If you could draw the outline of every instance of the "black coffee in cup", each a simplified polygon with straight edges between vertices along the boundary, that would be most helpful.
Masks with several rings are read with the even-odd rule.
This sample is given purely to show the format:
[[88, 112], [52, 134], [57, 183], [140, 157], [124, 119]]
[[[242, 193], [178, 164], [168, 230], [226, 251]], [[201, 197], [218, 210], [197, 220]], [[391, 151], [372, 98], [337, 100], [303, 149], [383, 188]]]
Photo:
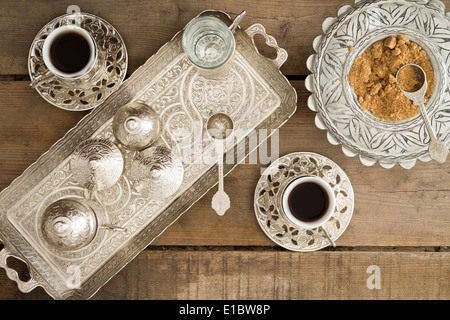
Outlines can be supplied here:
[[293, 216], [298, 219], [305, 222], [312, 222], [318, 220], [327, 212], [329, 205], [329, 201], [327, 193], [322, 186], [314, 182], [304, 182], [295, 186], [290, 193], [287, 200], [288, 206]]
[[67, 31], [58, 35], [51, 44], [50, 49], [50, 59], [55, 68], [56, 68], [62, 72], [70, 74], [79, 72], [81, 70], [89, 63], [92, 55], [91, 48], [88, 41], [85, 36], [75, 31], [67, 30]]

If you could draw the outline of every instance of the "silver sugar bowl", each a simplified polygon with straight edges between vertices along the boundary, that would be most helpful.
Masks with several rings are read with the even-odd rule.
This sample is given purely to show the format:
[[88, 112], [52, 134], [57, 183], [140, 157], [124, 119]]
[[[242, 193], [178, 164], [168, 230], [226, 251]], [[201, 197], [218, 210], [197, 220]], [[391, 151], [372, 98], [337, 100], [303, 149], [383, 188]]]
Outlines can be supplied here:
[[99, 228], [103, 228], [115, 231], [126, 231], [126, 229], [106, 224], [99, 225], [98, 215], [102, 209], [101, 205], [95, 201], [86, 199], [66, 198], [56, 201], [46, 208], [41, 219], [41, 228], [43, 236], [47, 243], [57, 249], [64, 251], [78, 250], [88, 245], [94, 239], [98, 232]]
[[155, 146], [136, 153], [135, 157], [132, 162], [129, 174], [129, 177], [135, 189], [145, 197], [151, 197], [155, 199], [163, 199], [176, 193], [182, 184], [184, 176], [184, 168], [181, 158], [170, 149], [163, 146]]
[[160, 136], [160, 122], [159, 117], [155, 110], [146, 104], [138, 102], [130, 102], [120, 108], [116, 113], [113, 120], [113, 131], [114, 135], [119, 142], [127, 148], [131, 150], [141, 150], [146, 148], [153, 144]]
[[98, 191], [110, 188], [121, 178], [124, 167], [124, 160], [120, 149], [110, 140], [102, 138], [88, 139], [79, 144], [71, 155], [70, 164], [72, 173], [76, 181], [85, 189]]

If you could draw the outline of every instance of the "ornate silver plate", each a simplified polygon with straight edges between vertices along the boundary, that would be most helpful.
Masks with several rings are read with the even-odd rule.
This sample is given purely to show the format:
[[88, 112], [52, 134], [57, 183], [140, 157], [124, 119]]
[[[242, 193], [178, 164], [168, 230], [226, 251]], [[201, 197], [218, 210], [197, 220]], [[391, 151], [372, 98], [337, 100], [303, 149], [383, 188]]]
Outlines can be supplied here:
[[[236, 161], [224, 163], [224, 175], [229, 172], [255, 148], [294, 114], [297, 104], [296, 91], [278, 69], [287, 58], [286, 51], [278, 47], [274, 38], [266, 34], [263, 25], [255, 24], [246, 30], [236, 29], [236, 52], [231, 61], [231, 68], [219, 79], [209, 79], [202, 76], [187, 58], [182, 49], [180, 31], [101, 104], [94, 109], [60, 140], [56, 143], [8, 187], [0, 193], [0, 239], [5, 244], [0, 254], [0, 264], [24, 293], [41, 285], [55, 299], [86, 299], [90, 297], [216, 184], [218, 180], [218, 158], [214, 151], [214, 141], [207, 136], [206, 123], [210, 116], [219, 112], [227, 114], [233, 121], [235, 127], [222, 157], [228, 159], [233, 154]], [[102, 204], [105, 209], [101, 221], [127, 231], [121, 232], [100, 232], [89, 244], [78, 250], [69, 251], [55, 250], [47, 245], [41, 234], [39, 218], [47, 207], [61, 198], [86, 198], [86, 191], [74, 176], [70, 166], [70, 160], [75, 149], [85, 140], [101, 138], [109, 140], [121, 150], [124, 161], [124, 170], [118, 181], [109, 188], [92, 193], [92, 200]], [[181, 158], [184, 173], [180, 187], [167, 198], [143, 195], [134, 185], [130, 175], [131, 167], [138, 153], [123, 146], [116, 139], [113, 132], [113, 119], [118, 109], [131, 101], [141, 102], [153, 108], [161, 121], [161, 134], [153, 146], [163, 146]], [[32, 279], [27, 283], [18, 279], [17, 273], [6, 265], [6, 260], [10, 255], [27, 262]], [[254, 34], [262, 34], [279, 54], [274, 61], [260, 55], [253, 43]], [[210, 12], [231, 25], [231, 18], [223, 12]], [[248, 143], [250, 133], [257, 140], [256, 146]]]
[[[347, 76], [354, 60], [373, 43], [390, 35], [404, 34], [417, 43], [428, 53], [434, 69], [436, 81], [434, 93], [427, 103], [427, 112], [438, 138], [450, 146], [450, 96], [449, 83], [450, 61], [450, 31], [450, 21], [445, 13], [443, 4], [439, 1], [356, 1], [354, 7], [345, 6], [340, 9], [337, 17], [325, 19], [322, 26], [324, 34], [317, 37], [313, 42], [313, 47], [316, 52], [308, 58], [307, 65], [312, 74], [307, 77], [305, 84], [308, 90], [313, 93], [308, 100], [308, 107], [317, 114], [314, 121], [317, 127], [327, 131], [327, 137], [330, 143], [337, 145], [341, 143], [344, 154], [348, 156], [359, 156], [362, 163], [369, 166], [378, 162], [383, 168], [391, 168], [397, 163], [404, 168], [412, 168], [418, 160], [426, 162], [431, 160], [428, 150], [430, 137], [420, 113], [410, 119], [396, 122], [381, 121], [368, 112], [362, 111], [347, 80]], [[349, 47], [355, 48], [351, 53]]]
[[301, 176], [308, 175], [318, 176], [330, 184], [335, 193], [336, 199], [336, 205], [334, 215], [322, 226], [334, 241], [340, 237], [349, 224], [353, 214], [354, 204], [354, 195], [351, 183], [344, 171], [330, 159], [318, 154], [305, 152], [295, 152], [279, 158], [266, 169], [258, 182], [255, 190], [254, 203], [255, 215], [260, 226], [267, 236], [277, 244], [289, 250], [305, 252], [319, 250], [331, 244], [327, 237], [320, 228], [312, 229], [304, 229], [291, 222], [286, 216], [282, 207], [282, 196], [287, 186], [294, 180]]
[[[89, 13], [64, 14], [47, 23], [38, 33], [33, 41], [29, 52], [28, 67], [31, 81], [37, 81], [34, 87], [41, 96], [50, 103], [62, 109], [73, 111], [82, 111], [91, 109], [99, 105], [113, 92], [118, 88], [125, 78], [128, 64], [128, 57], [126, 47], [119, 33], [110, 23], [101, 18]], [[64, 79], [53, 75], [48, 77], [48, 69], [44, 63], [42, 55], [43, 42], [50, 32], [62, 25], [68, 25], [76, 23], [90, 33], [96, 43], [98, 51], [98, 61], [89, 73], [78, 79]]]

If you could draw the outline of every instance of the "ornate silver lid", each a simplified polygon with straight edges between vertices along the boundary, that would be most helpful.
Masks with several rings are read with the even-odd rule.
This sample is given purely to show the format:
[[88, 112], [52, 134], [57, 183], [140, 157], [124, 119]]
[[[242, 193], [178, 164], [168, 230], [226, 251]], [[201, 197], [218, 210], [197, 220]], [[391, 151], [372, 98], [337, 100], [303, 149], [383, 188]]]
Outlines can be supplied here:
[[41, 225], [43, 237], [49, 244], [58, 249], [63, 250], [76, 250], [85, 246], [91, 242], [96, 235], [97, 227], [97, 218], [92, 208], [84, 202], [69, 198], [59, 200], [50, 205], [45, 211], [42, 217]]
[[130, 174], [130, 178], [136, 190], [146, 197], [153, 197], [159, 199], [165, 198], [173, 194], [178, 190], [182, 183], [184, 175], [184, 168], [181, 159], [170, 151], [171, 150], [163, 146], [156, 146], [144, 150], [138, 153], [131, 164]]
[[116, 113], [113, 120], [113, 132], [118, 141], [127, 148], [133, 150], [141, 150], [146, 148], [153, 144], [158, 138], [160, 134], [160, 123], [158, 115], [151, 107], [145, 104], [137, 102], [130, 102], [119, 109]]
[[89, 190], [103, 190], [112, 187], [120, 178], [122, 174], [124, 166], [123, 156], [117, 146], [109, 140], [101, 138], [95, 139], [88, 139], [77, 146], [72, 155], [70, 163], [72, 173], [74, 177], [81, 186]]

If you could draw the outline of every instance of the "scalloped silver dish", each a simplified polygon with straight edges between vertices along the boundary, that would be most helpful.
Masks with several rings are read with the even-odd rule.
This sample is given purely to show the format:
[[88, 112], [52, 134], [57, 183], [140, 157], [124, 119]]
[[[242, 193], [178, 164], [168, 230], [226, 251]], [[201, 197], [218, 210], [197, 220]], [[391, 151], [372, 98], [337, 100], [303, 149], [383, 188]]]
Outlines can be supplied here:
[[[444, 5], [439, 1], [396, 1], [380, 0], [376, 1], [355, 1], [354, 6], [343, 6], [338, 12], [337, 17], [325, 19], [322, 26], [324, 34], [314, 38], [313, 47], [316, 53], [310, 56], [307, 61], [307, 66], [311, 73], [305, 80], [305, 86], [312, 94], [308, 100], [308, 107], [316, 113], [315, 123], [318, 128], [327, 131], [328, 142], [335, 145], [342, 145], [342, 150], [345, 155], [351, 157], [358, 155], [363, 165], [370, 166], [378, 162], [382, 168], [392, 168], [397, 164], [406, 169], [412, 168], [418, 160], [426, 162], [431, 160], [428, 150], [430, 138], [420, 113], [409, 119], [401, 121], [381, 121], [367, 111], [362, 111], [353, 91], [347, 81], [347, 76], [354, 60], [372, 44], [390, 35], [404, 34], [417, 43], [428, 53], [435, 73], [436, 82], [435, 89], [427, 104], [427, 112], [438, 138], [444, 141], [450, 148], [450, 92], [449, 88], [450, 58], [450, 31], [450, 21], [444, 11]], [[350, 53], [349, 47], [355, 48]]]
[[[126, 47], [123, 40], [118, 32], [110, 23], [99, 17], [92, 14], [80, 12], [73, 14], [64, 14], [48, 22], [37, 34], [31, 45], [28, 60], [28, 68], [31, 81], [37, 83], [33, 86], [44, 99], [53, 105], [62, 109], [72, 111], [84, 111], [94, 108], [99, 105], [113, 92], [118, 88], [125, 78], [128, 65], [128, 56]], [[48, 76], [49, 72], [42, 57], [42, 49], [45, 38], [56, 28], [60, 26], [73, 24], [75, 21], [90, 34], [96, 43], [98, 51], [98, 59], [93, 68], [85, 75], [76, 79], [66, 79], [53, 75]]]
[[343, 234], [349, 224], [353, 214], [354, 206], [354, 193], [350, 180], [342, 169], [335, 163], [329, 159], [319, 154], [307, 152], [296, 152], [281, 157], [272, 163], [263, 173], [256, 186], [254, 197], [254, 206], [256, 218], [262, 230], [275, 243], [291, 251], [307, 252], [319, 250], [331, 244], [327, 237], [319, 228], [311, 229], [302, 228], [293, 223], [286, 217], [282, 205], [282, 197], [285, 189], [295, 179], [307, 175], [320, 177], [330, 184], [336, 196], [336, 203], [335, 210], [331, 218], [323, 226], [331, 238], [335, 241]]

